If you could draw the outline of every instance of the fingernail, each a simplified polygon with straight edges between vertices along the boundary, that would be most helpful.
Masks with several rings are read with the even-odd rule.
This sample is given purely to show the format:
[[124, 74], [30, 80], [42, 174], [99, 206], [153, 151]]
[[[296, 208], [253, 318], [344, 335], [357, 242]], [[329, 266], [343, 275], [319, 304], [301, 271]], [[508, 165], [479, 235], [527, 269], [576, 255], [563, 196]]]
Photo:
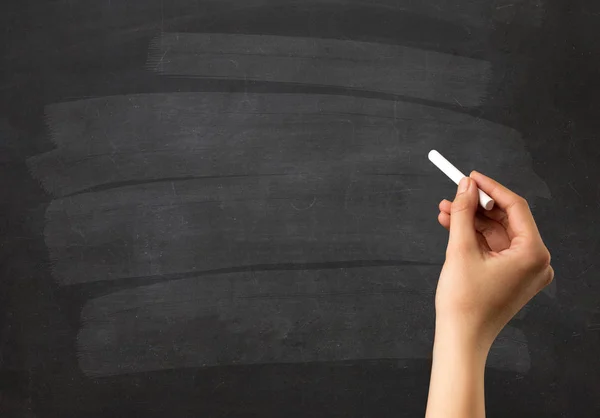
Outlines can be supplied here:
[[466, 177], [465, 177], [460, 181], [459, 185], [458, 190], [458, 194], [466, 192], [468, 190], [470, 183], [470, 178]]

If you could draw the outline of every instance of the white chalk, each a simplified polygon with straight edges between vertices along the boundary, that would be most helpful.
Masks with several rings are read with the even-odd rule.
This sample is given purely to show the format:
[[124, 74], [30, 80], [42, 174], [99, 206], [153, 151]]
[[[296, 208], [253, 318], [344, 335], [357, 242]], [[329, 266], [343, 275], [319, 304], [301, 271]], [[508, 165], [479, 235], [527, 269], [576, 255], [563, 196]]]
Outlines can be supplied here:
[[[436, 150], [431, 150], [428, 155], [429, 160], [435, 165], [454, 182], [458, 185], [461, 180], [466, 176], [445, 158]], [[482, 190], [478, 189], [479, 195], [479, 204], [486, 210], [491, 210], [495, 204], [494, 200]]]

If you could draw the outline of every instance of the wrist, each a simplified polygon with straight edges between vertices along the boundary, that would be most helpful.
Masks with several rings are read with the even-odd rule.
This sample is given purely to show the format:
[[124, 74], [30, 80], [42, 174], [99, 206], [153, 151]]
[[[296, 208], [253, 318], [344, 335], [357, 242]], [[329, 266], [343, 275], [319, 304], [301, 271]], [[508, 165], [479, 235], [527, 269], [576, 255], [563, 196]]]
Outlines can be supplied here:
[[486, 359], [489, 351], [487, 344], [483, 344], [473, 327], [462, 326], [458, 323], [437, 321], [433, 354], [433, 361], [427, 412], [427, 418], [436, 418], [440, 417], [449, 418], [480, 418], [485, 416], [484, 393], [484, 380]]
[[466, 356], [484, 365], [493, 342], [495, 338], [482, 331], [482, 327], [474, 326], [467, 321], [455, 320], [440, 320], [436, 320], [434, 347], [434, 356], [442, 354], [445, 356]]

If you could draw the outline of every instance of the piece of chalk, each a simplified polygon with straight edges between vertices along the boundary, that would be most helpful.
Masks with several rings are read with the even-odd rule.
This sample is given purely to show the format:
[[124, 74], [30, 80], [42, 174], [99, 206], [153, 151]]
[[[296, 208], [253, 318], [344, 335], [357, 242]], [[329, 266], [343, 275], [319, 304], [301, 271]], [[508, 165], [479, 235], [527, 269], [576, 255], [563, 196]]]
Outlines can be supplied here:
[[[445, 158], [436, 150], [431, 150], [428, 155], [429, 160], [435, 165], [454, 182], [458, 185], [461, 180], [466, 176]], [[491, 210], [494, 206], [495, 202], [491, 197], [478, 188], [479, 196], [479, 204], [486, 210]]]

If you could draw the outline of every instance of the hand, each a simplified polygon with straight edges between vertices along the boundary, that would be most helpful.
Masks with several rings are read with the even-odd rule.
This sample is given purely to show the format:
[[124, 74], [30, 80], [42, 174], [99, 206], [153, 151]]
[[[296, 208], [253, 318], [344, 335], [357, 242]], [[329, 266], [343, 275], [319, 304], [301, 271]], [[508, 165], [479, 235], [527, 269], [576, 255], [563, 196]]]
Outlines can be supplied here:
[[[550, 255], [542, 240], [526, 200], [506, 188], [490, 178], [474, 171], [469, 177], [462, 180], [453, 204], [446, 200], [439, 204], [440, 213], [438, 219], [441, 225], [450, 231], [445, 263], [440, 277], [436, 294], [436, 334], [440, 327], [470, 339], [481, 348], [488, 351], [494, 340], [505, 325], [528, 301], [553, 280], [554, 273], [550, 263]], [[489, 212], [479, 208], [477, 186], [495, 200], [497, 206]]]
[[[462, 179], [454, 202], [444, 201], [440, 203], [439, 222], [450, 231], [445, 263], [438, 284], [436, 295], [436, 326], [431, 379], [426, 418], [485, 418], [484, 379], [486, 358], [493, 342], [503, 327], [531, 298], [552, 281], [554, 273], [550, 264], [550, 254], [543, 243], [527, 203], [524, 199], [484, 175], [473, 172], [469, 178]], [[490, 211], [479, 210], [477, 186], [496, 201], [497, 207]]]

